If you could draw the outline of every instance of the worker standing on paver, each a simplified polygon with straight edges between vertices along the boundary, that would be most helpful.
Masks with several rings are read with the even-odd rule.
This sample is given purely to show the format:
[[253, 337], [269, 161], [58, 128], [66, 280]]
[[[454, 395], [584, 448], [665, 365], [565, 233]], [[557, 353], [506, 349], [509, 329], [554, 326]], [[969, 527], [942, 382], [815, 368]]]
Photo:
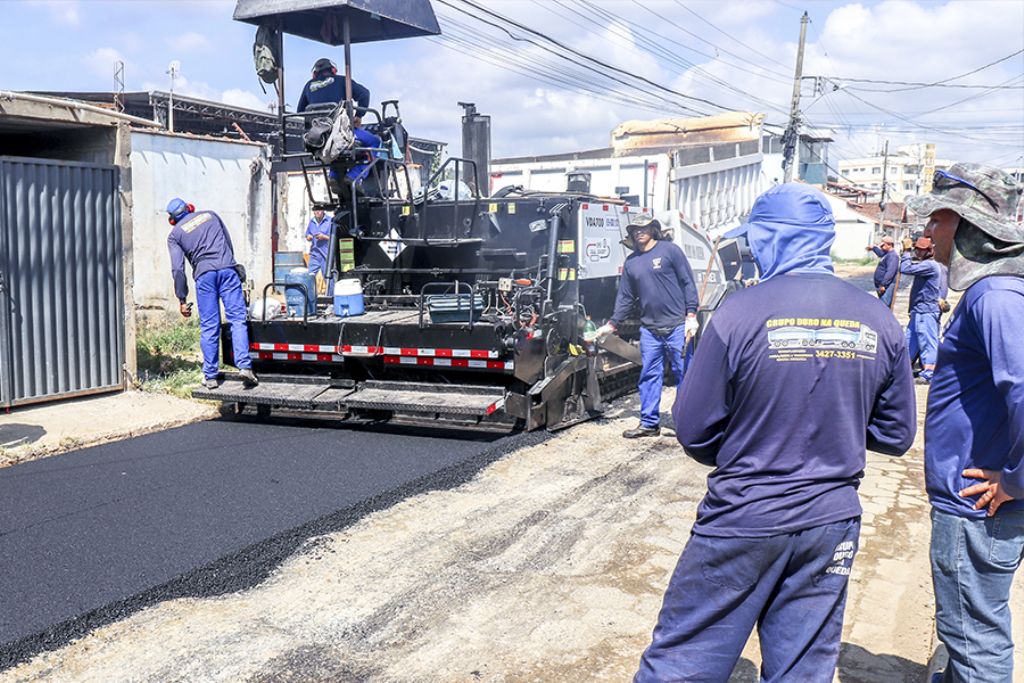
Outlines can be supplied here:
[[660, 404], [664, 373], [664, 357], [668, 357], [671, 370], [679, 386], [683, 380], [686, 346], [699, 329], [696, 313], [698, 305], [694, 274], [682, 249], [671, 241], [663, 240], [660, 222], [648, 216], [640, 216], [626, 229], [635, 251], [625, 260], [612, 319], [598, 330], [598, 338], [616, 331], [623, 321], [633, 316], [638, 308], [640, 313], [640, 346], [642, 365], [639, 387], [641, 418], [639, 426], [622, 433], [626, 439], [660, 435]]
[[893, 238], [887, 235], [882, 237], [879, 244], [867, 247], [867, 251], [871, 251], [880, 259], [873, 276], [873, 282], [877, 295], [886, 306], [891, 306], [895, 291], [894, 287], [896, 275], [899, 269], [899, 257], [895, 251]]
[[1024, 229], [1015, 219], [1022, 188], [1000, 169], [965, 163], [935, 173], [932, 193], [907, 199], [907, 204], [917, 215], [928, 216], [937, 260], [949, 266], [949, 286], [964, 293], [939, 347], [937, 368], [929, 392], [925, 428], [925, 482], [932, 508], [931, 558], [938, 635], [949, 653], [949, 666], [937, 681], [1010, 681], [1014, 679], [1009, 596], [1014, 575], [1024, 553], [1024, 342]]
[[919, 384], [929, 384], [934, 372], [939, 336], [940, 300], [944, 295], [943, 290], [944, 274], [941, 266], [933, 257], [933, 246], [931, 238], [922, 235], [915, 242], [907, 238], [903, 240], [903, 249], [900, 259], [900, 273], [915, 276], [909, 295], [909, 323], [905, 333], [911, 362], [919, 357], [922, 369], [916, 380]]
[[635, 681], [727, 682], [755, 625], [760, 635], [763, 682], [830, 681], [837, 663], [849, 573], [858, 548], [861, 508], [857, 491], [866, 464], [865, 448], [900, 456], [911, 446], [916, 430], [915, 398], [902, 330], [894, 317], [877, 299], [834, 276], [829, 251], [835, 237], [834, 219], [827, 198], [811, 186], [792, 183], [775, 186], [758, 198], [746, 223], [726, 236], [745, 234], [761, 275], [760, 284], [732, 294], [719, 308], [705, 330], [674, 406], [677, 436], [689, 456], [714, 467], [690, 537], [669, 584], [651, 643], [643, 655]]
[[217, 389], [219, 372], [220, 304], [224, 303], [224, 311], [231, 328], [234, 362], [246, 386], [253, 386], [259, 383], [251, 368], [245, 303], [240, 277], [229, 234], [219, 216], [211, 211], [196, 211], [195, 207], [176, 197], [167, 206], [169, 221], [173, 227], [168, 237], [168, 243], [175, 294], [179, 300], [181, 316], [191, 317], [191, 304], [187, 304], [188, 288], [184, 265], [186, 258], [191, 265], [196, 286], [196, 299], [199, 308], [204, 384], [208, 389]]
[[312, 274], [320, 273], [327, 285], [327, 293], [331, 294], [332, 286], [327, 273], [328, 251], [332, 228], [332, 219], [328, 218], [322, 208], [314, 208], [313, 215], [306, 229], [305, 236], [310, 245], [308, 272]]

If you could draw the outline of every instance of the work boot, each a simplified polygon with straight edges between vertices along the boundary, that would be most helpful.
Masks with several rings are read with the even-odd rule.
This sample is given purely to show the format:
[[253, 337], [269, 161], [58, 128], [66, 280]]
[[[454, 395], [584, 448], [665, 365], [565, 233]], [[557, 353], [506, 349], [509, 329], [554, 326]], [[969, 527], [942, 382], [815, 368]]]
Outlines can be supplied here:
[[204, 380], [204, 384], [205, 388], [210, 389], [217, 389], [219, 385], [217, 378], [208, 378]]
[[623, 437], [629, 439], [645, 437], [660, 436], [660, 426], [655, 426], [649, 427], [641, 424], [637, 427], [623, 432]]
[[257, 386], [259, 383], [258, 379], [251, 369], [248, 368], [240, 370], [239, 374], [242, 380], [244, 386], [249, 388]]

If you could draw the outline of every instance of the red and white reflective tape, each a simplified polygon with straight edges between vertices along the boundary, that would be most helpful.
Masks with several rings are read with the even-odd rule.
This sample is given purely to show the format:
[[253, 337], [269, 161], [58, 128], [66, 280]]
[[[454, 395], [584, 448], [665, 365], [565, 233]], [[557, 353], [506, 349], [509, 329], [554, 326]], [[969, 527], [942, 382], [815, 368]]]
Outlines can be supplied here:
[[385, 364], [394, 364], [437, 367], [466, 368], [508, 371], [512, 371], [515, 364], [511, 361], [483, 360], [460, 358], [418, 357], [406, 356], [391, 356], [385, 356], [383, 360]]
[[256, 352], [250, 352], [250, 357], [254, 360], [306, 361], [325, 362], [343, 362], [344, 360], [342, 356], [330, 353], [310, 353], [258, 351]]
[[341, 346], [308, 344], [269, 343], [251, 343], [250, 348], [256, 351], [265, 351], [311, 353], [323, 353], [366, 356], [371, 355], [421, 357], [488, 359], [495, 359], [499, 357], [499, 352], [494, 350], [476, 349], [424, 348], [345, 345]]
[[299, 344], [277, 343], [250, 343], [250, 349], [257, 351], [265, 351], [309, 353], [318, 354], [316, 353], [338, 354], [338, 347], [333, 345]]

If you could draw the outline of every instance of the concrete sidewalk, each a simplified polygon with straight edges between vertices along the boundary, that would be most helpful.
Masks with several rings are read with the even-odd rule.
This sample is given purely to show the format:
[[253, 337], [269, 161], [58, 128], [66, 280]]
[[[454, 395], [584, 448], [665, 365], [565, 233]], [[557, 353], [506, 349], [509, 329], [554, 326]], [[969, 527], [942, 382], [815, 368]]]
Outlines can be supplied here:
[[219, 414], [217, 405], [201, 403], [163, 394], [129, 391], [121, 393], [74, 399], [14, 409], [9, 413], [0, 415], [0, 467], [77, 448], [126, 438], [215, 417]]

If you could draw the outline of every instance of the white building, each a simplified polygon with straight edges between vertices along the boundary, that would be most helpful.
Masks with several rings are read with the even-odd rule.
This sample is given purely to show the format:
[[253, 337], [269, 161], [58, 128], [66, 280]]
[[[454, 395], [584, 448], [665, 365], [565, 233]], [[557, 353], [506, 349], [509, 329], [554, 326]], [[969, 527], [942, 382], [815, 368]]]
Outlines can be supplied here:
[[839, 161], [838, 168], [841, 176], [840, 181], [851, 184], [870, 191], [872, 195], [881, 195], [883, 176], [887, 187], [886, 199], [892, 201], [901, 201], [906, 197], [930, 191], [932, 174], [938, 169], [947, 169], [954, 163], [949, 160], [935, 158], [935, 146], [931, 144], [921, 144], [901, 147], [888, 155], [888, 171], [884, 170], [886, 158], [880, 154], [873, 156]]
[[590, 192], [599, 196], [622, 197], [634, 205], [657, 212], [671, 210], [679, 212], [688, 223], [708, 232], [725, 230], [738, 225], [766, 184], [761, 172], [762, 157], [762, 114], [732, 113], [707, 118], [625, 122], [613, 130], [611, 147], [572, 153], [493, 160], [491, 167], [491, 191], [510, 185], [520, 185], [535, 191], [566, 191], [568, 172], [590, 173]]

